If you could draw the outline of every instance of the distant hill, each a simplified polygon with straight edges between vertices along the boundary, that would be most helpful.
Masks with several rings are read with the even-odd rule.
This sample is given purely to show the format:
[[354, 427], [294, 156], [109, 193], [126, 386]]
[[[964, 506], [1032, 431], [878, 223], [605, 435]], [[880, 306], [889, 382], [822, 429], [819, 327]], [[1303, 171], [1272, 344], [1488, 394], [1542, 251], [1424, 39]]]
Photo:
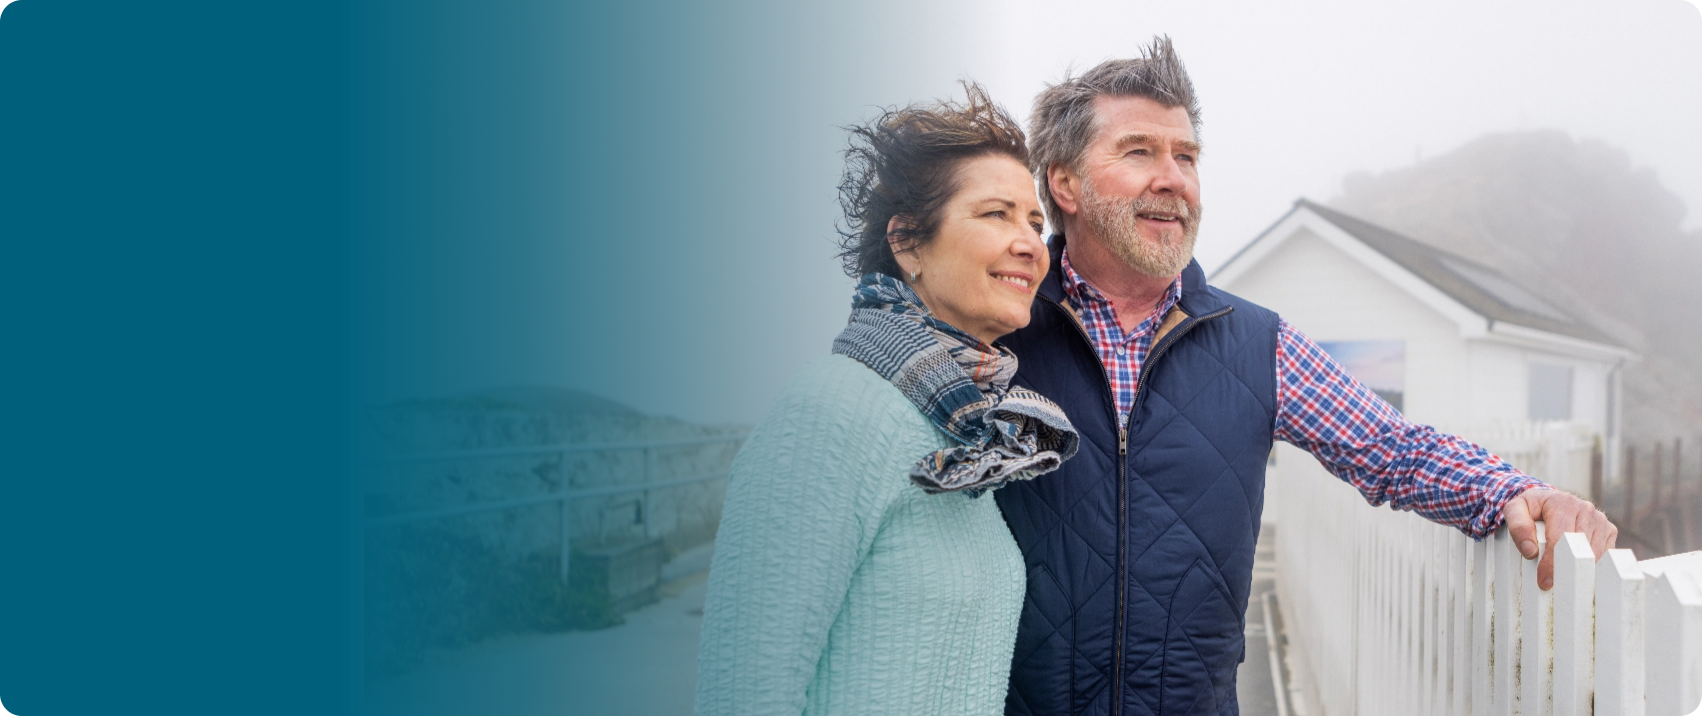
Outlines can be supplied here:
[[1479, 260], [1515, 278], [1643, 354], [1644, 360], [1627, 368], [1625, 379], [1626, 437], [1637, 442], [1702, 432], [1702, 320], [1696, 314], [1702, 303], [1702, 232], [1681, 229], [1687, 207], [1649, 169], [1634, 167], [1626, 152], [1596, 140], [1576, 140], [1559, 131], [1492, 134], [1410, 167], [1374, 175], [1350, 174], [1332, 206], [1445, 249]]

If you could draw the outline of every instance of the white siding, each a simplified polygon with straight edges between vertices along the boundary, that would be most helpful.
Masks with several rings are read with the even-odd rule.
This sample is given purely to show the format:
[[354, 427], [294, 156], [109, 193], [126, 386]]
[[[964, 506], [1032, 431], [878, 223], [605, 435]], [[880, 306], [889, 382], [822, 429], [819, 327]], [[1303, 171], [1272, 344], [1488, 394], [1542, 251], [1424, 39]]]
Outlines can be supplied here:
[[1569, 366], [1573, 369], [1572, 402], [1572, 421], [1586, 425], [1594, 432], [1606, 434], [1608, 400], [1607, 386], [1611, 364], [1596, 360], [1576, 358], [1559, 353], [1527, 349], [1486, 341], [1470, 341], [1467, 353], [1469, 359], [1467, 375], [1468, 393], [1464, 418], [1466, 427], [1491, 423], [1524, 421], [1527, 417], [1529, 383], [1528, 378], [1529, 365], [1533, 362]]
[[1465, 426], [1477, 426], [1500, 422], [1523, 422], [1527, 416], [1527, 359], [1524, 350], [1502, 344], [1479, 341], [1471, 341], [1467, 350], [1469, 356], [1467, 409], [1463, 417]]
[[1261, 261], [1259, 266], [1222, 288], [1279, 312], [1285, 320], [1316, 341], [1403, 340], [1406, 346], [1405, 413], [1410, 419], [1448, 429], [1464, 417], [1466, 350], [1458, 326], [1303, 227]]

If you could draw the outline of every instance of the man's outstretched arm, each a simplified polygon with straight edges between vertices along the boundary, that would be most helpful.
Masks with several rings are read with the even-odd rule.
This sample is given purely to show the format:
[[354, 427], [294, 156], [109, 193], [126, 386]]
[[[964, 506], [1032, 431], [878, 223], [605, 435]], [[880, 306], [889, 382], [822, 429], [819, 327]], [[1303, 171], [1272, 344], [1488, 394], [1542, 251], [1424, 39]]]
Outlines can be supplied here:
[[[1279, 329], [1277, 353], [1278, 407], [1274, 436], [1311, 452], [1327, 469], [1359, 490], [1373, 506], [1389, 502], [1393, 509], [1414, 511], [1431, 521], [1454, 526], [1475, 539], [1483, 539], [1505, 520], [1510, 533], [1528, 559], [1535, 556], [1535, 520], [1543, 519], [1552, 535], [1575, 530], [1587, 534], [1598, 556], [1613, 545], [1617, 530], [1590, 502], [1556, 490], [1526, 475], [1471, 441], [1407, 421], [1400, 413], [1352, 377], [1322, 349], [1286, 322]], [[1545, 555], [1538, 569], [1539, 584], [1546, 590], [1552, 584], [1552, 557]]]

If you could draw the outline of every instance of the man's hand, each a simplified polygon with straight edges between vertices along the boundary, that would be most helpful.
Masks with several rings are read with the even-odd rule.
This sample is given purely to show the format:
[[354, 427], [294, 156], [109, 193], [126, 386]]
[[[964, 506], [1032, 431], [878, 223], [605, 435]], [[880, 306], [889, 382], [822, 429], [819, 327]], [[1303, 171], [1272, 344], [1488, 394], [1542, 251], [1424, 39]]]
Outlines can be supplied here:
[[1509, 500], [1504, 507], [1504, 519], [1510, 536], [1526, 560], [1536, 558], [1538, 552], [1535, 521], [1545, 522], [1545, 535], [1548, 548], [1542, 552], [1537, 574], [1539, 588], [1545, 591], [1551, 589], [1553, 582], [1554, 547], [1565, 532], [1580, 532], [1586, 536], [1597, 559], [1615, 546], [1618, 530], [1592, 503], [1559, 490], [1529, 489]]

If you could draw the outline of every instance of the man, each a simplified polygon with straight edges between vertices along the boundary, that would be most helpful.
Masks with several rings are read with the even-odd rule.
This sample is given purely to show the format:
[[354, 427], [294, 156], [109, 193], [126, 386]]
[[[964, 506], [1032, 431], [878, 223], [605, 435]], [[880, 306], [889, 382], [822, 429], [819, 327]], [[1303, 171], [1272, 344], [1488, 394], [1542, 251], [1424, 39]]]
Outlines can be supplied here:
[[[994, 493], [1026, 558], [1028, 589], [1015, 652], [1006, 713], [1056, 715], [1236, 714], [1235, 673], [1245, 653], [1242, 636], [1263, 495], [1265, 463], [1274, 439], [1304, 448], [1376, 506], [1385, 502], [1482, 538], [1504, 521], [1527, 558], [1536, 556], [1534, 519], [1546, 520], [1549, 532], [1584, 531], [1599, 555], [1614, 544], [1616, 529], [1590, 503], [1549, 488], [1462, 439], [1409, 423], [1275, 313], [1208, 286], [1191, 254], [1200, 219], [1198, 110], [1185, 69], [1167, 38], [1155, 40], [1139, 60], [1113, 60], [1049, 88], [1037, 98], [1030, 131], [1033, 169], [1054, 228], [1052, 269], [1041, 285], [1029, 326], [1004, 339], [1022, 361], [1016, 381], [1059, 402], [1084, 437], [1081, 452], [1056, 473]], [[1545, 555], [1538, 569], [1542, 588], [1552, 585], [1552, 556]]]

